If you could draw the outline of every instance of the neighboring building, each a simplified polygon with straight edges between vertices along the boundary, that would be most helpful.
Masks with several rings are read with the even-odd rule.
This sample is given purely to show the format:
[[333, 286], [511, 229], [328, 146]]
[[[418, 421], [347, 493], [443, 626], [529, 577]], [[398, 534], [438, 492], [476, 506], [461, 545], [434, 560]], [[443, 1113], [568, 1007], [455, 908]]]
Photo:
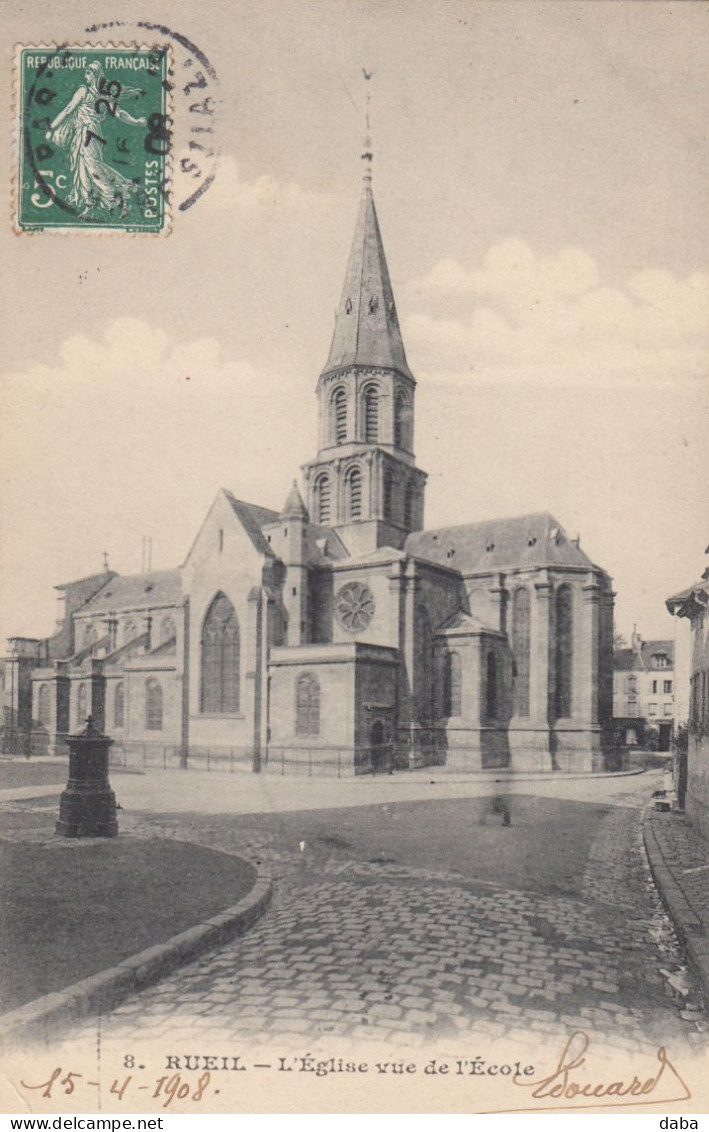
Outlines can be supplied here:
[[671, 614], [690, 620], [692, 641], [690, 707], [686, 778], [687, 782], [685, 806], [688, 817], [702, 832], [704, 836], [709, 837], [709, 567], [699, 582], [669, 599], [666, 604]]
[[351, 773], [390, 763], [413, 767], [437, 762], [467, 772], [489, 767], [589, 770], [601, 767], [612, 736], [613, 595], [610, 579], [547, 512], [424, 531], [425, 475], [414, 458], [415, 380], [408, 365], [366, 166], [362, 199], [328, 360], [318, 380], [319, 450], [303, 468], [307, 505], [294, 482], [281, 512], [244, 502], [220, 489], [181, 568], [126, 577], [106, 573], [59, 587], [65, 608], [57, 632], [45, 641], [15, 641], [9, 664], [13, 694], [10, 728], [15, 736], [33, 728], [53, 750], [91, 714], [125, 751], [161, 752], [169, 760], [204, 754], [253, 757], [255, 768]]
[[621, 745], [652, 746], [663, 752], [669, 751], [673, 732], [675, 716], [675, 701], [674, 642], [669, 640], [645, 640], [634, 630], [629, 648], [615, 649], [613, 659], [614, 669], [613, 712], [616, 735]]

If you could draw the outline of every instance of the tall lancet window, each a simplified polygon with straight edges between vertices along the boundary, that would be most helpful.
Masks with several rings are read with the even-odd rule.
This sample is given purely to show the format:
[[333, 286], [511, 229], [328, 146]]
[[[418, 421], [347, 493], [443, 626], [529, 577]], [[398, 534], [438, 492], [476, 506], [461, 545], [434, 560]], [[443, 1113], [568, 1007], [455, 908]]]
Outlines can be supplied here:
[[163, 726], [163, 693], [162, 688], [158, 681], [154, 678], [149, 678], [145, 684], [145, 730], [162, 730]]
[[407, 529], [411, 528], [413, 524], [414, 514], [414, 486], [412, 481], [409, 481], [406, 488], [404, 503], [404, 524]]
[[527, 717], [529, 713], [530, 651], [530, 604], [529, 591], [523, 587], [519, 587], [514, 591], [512, 603], [512, 647], [515, 665], [514, 696], [514, 714], [521, 717]]
[[320, 730], [320, 687], [317, 678], [309, 673], [304, 673], [298, 679], [296, 687], [296, 735], [318, 735]]
[[362, 474], [359, 468], [356, 467], [351, 469], [347, 476], [346, 483], [346, 493], [347, 511], [348, 519], [351, 521], [360, 519], [362, 515]]
[[383, 513], [385, 519], [391, 520], [393, 516], [393, 473], [390, 467], [385, 467], [383, 474]]
[[555, 713], [558, 718], [571, 717], [572, 709], [573, 622], [573, 595], [570, 585], [564, 584], [559, 587], [555, 596], [556, 627], [555, 704]]
[[443, 679], [443, 716], [448, 717], [457, 717], [461, 715], [461, 666], [460, 655], [456, 652], [446, 653], [444, 658]]
[[39, 723], [45, 727], [49, 727], [51, 717], [50, 700], [50, 690], [48, 685], [44, 684], [40, 686], [38, 694], [38, 707], [37, 714]]
[[347, 437], [347, 397], [346, 390], [340, 386], [336, 391], [333, 397], [332, 402], [334, 434], [335, 440], [337, 444], [344, 443]]
[[365, 392], [364, 399], [365, 441], [368, 443], [376, 443], [379, 438], [379, 391], [374, 387], [369, 387]]
[[201, 645], [201, 711], [205, 713], [233, 713], [239, 711], [240, 649], [240, 638], [238, 621], [232, 604], [224, 594], [220, 593], [212, 600], [203, 625]]
[[490, 651], [487, 657], [486, 684], [486, 717], [488, 721], [492, 721], [496, 719], [498, 714], [498, 670], [497, 659], [494, 653]]
[[318, 477], [315, 484], [315, 508], [316, 522], [327, 526], [331, 520], [331, 485], [329, 476], [325, 474]]

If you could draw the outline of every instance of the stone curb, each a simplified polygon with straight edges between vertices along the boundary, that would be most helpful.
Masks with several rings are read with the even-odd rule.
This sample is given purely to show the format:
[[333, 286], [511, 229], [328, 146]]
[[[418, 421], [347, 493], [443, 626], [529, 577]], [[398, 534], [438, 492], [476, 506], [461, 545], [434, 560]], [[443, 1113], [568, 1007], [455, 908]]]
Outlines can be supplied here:
[[661, 847], [656, 837], [650, 821], [651, 807], [647, 807], [643, 816], [643, 838], [652, 876], [661, 898], [669, 914], [692, 969], [699, 981], [705, 996], [709, 997], [709, 938], [704, 933], [704, 924], [689, 904], [679, 883], [665, 861]]
[[251, 891], [235, 905], [172, 937], [164, 943], [146, 949], [105, 970], [56, 992], [43, 996], [0, 1016], [0, 1048], [17, 1042], [20, 1037], [47, 1041], [59, 1029], [96, 1014], [112, 1010], [130, 994], [158, 981], [173, 970], [208, 950], [242, 934], [266, 911], [273, 894], [273, 883], [270, 870], [261, 865], [256, 869], [257, 879]]

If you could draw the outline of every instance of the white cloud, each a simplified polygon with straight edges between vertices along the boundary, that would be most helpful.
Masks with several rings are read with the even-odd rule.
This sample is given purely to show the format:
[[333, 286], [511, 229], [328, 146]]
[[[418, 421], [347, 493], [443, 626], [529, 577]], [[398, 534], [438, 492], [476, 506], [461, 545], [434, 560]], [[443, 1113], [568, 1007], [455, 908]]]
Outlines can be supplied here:
[[170, 567], [181, 562], [218, 488], [223, 485], [249, 501], [279, 508], [300, 461], [314, 450], [316, 414], [309, 373], [302, 379], [308, 396], [298, 396], [298, 375], [289, 374], [288, 427], [284, 428], [283, 375], [258, 369], [245, 359], [224, 357], [215, 338], [172, 343], [164, 333], [137, 319], [121, 318], [108, 325], [101, 341], [74, 334], [61, 344], [54, 364], [3, 377], [2, 451], [3, 540], [0, 546], [1, 607], [4, 619], [0, 635], [16, 632], [47, 633], [51, 628], [53, 585], [100, 570], [102, 549], [108, 549], [112, 565], [124, 574], [139, 570], [142, 534], [155, 535], [154, 568]]
[[609, 385], [706, 379], [709, 363], [709, 272], [680, 279], [666, 271], [648, 270], [633, 273], [621, 288], [602, 285], [595, 261], [583, 249], [568, 247], [551, 256], [537, 258], [526, 242], [510, 238], [489, 250], [481, 268], [469, 269], [451, 258], [437, 263], [427, 276], [409, 286], [409, 302], [414, 311], [404, 326], [408, 346], [420, 369], [442, 379], [469, 380], [472, 371], [482, 381], [506, 381], [552, 385], [583, 381]]
[[221, 155], [216, 170], [215, 180], [199, 204], [201, 210], [214, 211], [234, 210], [252, 217], [277, 213], [281, 214], [326, 206], [331, 199], [325, 194], [306, 190], [294, 182], [280, 182], [265, 173], [250, 181], [242, 177], [236, 159], [230, 155]]

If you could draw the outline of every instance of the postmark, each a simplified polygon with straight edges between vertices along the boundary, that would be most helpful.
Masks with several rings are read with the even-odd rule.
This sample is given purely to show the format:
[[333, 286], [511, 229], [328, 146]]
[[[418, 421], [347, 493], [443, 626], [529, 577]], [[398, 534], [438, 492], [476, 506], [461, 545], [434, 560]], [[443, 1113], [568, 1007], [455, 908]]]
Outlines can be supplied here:
[[23, 46], [16, 53], [18, 164], [15, 225], [18, 232], [73, 230], [160, 234], [169, 232], [170, 206], [171, 113], [170, 46], [164, 42], [150, 45], [106, 44]]
[[221, 106], [220, 84], [216, 69], [204, 50], [186, 35], [164, 24], [144, 19], [102, 22], [86, 27], [82, 33], [90, 39], [122, 38], [169, 44], [172, 64], [172, 121], [171, 125], [172, 165], [171, 177], [173, 217], [183, 214], [202, 201], [216, 179], [221, 148], [219, 123]]

